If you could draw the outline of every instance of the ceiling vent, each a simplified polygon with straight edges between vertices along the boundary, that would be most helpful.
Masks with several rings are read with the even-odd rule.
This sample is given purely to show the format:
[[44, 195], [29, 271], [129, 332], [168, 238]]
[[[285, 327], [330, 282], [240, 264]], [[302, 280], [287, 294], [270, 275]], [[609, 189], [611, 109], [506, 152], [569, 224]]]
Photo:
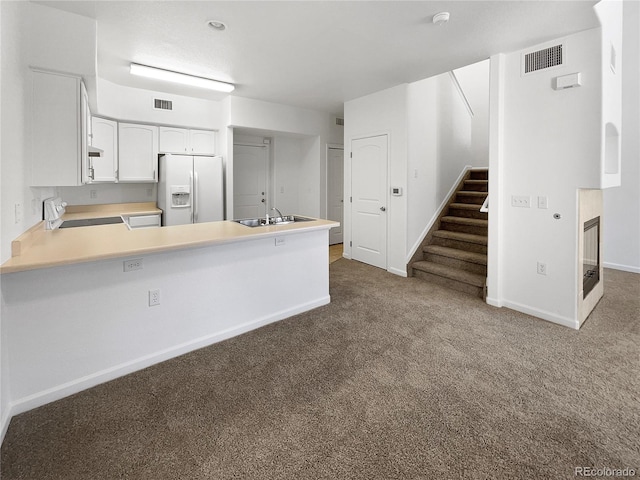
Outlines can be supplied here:
[[159, 99], [154, 99], [154, 109], [163, 110], [172, 110], [172, 101]]
[[335, 124], [339, 126], [344, 126], [344, 119], [342, 118], [336, 118], [335, 120]]
[[522, 71], [523, 75], [554, 67], [562, 66], [564, 62], [565, 51], [564, 44], [560, 44], [548, 48], [524, 54], [522, 58]]

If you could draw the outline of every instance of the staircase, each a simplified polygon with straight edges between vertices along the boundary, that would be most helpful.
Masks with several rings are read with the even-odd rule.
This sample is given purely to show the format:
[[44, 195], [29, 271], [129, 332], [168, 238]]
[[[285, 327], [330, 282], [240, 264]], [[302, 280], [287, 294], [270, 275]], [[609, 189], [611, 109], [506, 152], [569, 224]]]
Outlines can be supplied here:
[[421, 249], [414, 257], [410, 265], [410, 271], [413, 276], [480, 297], [484, 299], [487, 268], [488, 213], [481, 212], [480, 209], [488, 194], [488, 169], [470, 170], [458, 186], [441, 215], [427, 235]]

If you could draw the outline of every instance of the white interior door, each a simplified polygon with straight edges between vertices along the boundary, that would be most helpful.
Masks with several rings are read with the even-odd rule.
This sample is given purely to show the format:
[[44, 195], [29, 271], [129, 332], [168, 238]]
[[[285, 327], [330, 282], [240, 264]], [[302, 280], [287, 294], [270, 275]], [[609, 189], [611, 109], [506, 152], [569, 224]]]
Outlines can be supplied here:
[[263, 217], [266, 212], [267, 174], [268, 165], [267, 148], [262, 146], [234, 145], [233, 168], [234, 219]]
[[352, 222], [352, 258], [359, 261], [378, 267], [386, 269], [387, 243], [387, 214], [386, 210], [388, 186], [388, 153], [387, 146], [388, 140], [386, 134], [352, 141], [351, 146], [352, 157], [351, 164], [352, 202], [351, 206]]
[[344, 203], [344, 153], [343, 149], [333, 148], [329, 148], [327, 162], [327, 219], [340, 222], [340, 226], [330, 229], [329, 236], [329, 245], [343, 243]]

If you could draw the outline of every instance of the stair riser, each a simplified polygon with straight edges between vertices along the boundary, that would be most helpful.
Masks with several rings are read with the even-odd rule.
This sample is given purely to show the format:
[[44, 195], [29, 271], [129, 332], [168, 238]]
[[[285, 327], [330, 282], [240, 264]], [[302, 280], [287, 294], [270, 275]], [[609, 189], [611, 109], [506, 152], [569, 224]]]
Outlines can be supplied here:
[[487, 272], [487, 267], [484, 265], [474, 263], [458, 259], [425, 252], [423, 256], [425, 260], [454, 268], [479, 274], [486, 276]]
[[477, 210], [457, 209], [459, 208], [450, 207], [448, 211], [448, 216], [452, 216], [468, 218], [473, 218], [485, 220], [488, 220], [488, 212], [481, 212]]
[[470, 177], [468, 178], [475, 180], [488, 180], [488, 171], [479, 171], [471, 170], [470, 173]]
[[422, 270], [413, 269], [413, 276], [449, 288], [481, 298], [483, 299], [482, 288], [471, 285], [446, 278], [436, 275], [421, 271]]
[[482, 226], [464, 225], [453, 223], [446, 222], [442, 222], [440, 228], [443, 230], [459, 232], [464, 233], [468, 233], [477, 235], [488, 236], [488, 228]]
[[456, 195], [456, 202], [459, 203], [475, 204], [482, 205], [486, 197], [484, 196], [473, 196], [458, 192]]
[[438, 245], [477, 253], [487, 254], [487, 246], [485, 245], [450, 239], [442, 238], [434, 236], [431, 243], [434, 245]]
[[465, 182], [464, 188], [464, 190], [469, 191], [489, 192], [488, 191], [488, 185], [486, 184], [478, 184]]

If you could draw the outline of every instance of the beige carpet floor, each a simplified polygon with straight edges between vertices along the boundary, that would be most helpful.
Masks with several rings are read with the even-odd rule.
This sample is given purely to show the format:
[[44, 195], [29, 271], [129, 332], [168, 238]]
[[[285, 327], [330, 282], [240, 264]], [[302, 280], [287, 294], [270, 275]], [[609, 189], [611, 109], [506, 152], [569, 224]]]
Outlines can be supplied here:
[[553, 479], [574, 478], [574, 467], [633, 468], [640, 473], [640, 275], [605, 270], [605, 296], [579, 332], [505, 309], [491, 308], [476, 298], [410, 278], [402, 278], [362, 264], [342, 259], [330, 265], [331, 304], [149, 368], [13, 418], [2, 448], [2, 479], [356, 479]]

